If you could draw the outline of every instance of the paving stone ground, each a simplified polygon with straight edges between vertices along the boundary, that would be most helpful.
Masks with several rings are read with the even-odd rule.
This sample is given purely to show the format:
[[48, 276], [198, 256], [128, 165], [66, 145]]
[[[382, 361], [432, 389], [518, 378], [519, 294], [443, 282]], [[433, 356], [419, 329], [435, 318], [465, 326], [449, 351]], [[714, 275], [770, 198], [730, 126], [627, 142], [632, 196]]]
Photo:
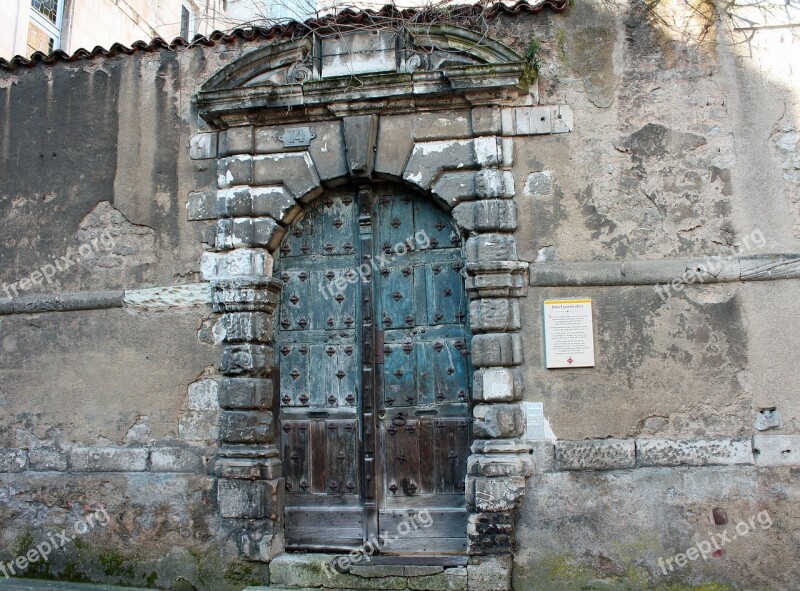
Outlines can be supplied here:
[[0, 591], [144, 591], [140, 588], [122, 587], [110, 585], [94, 585], [52, 581], [46, 581], [29, 579], [5, 578], [0, 575]]

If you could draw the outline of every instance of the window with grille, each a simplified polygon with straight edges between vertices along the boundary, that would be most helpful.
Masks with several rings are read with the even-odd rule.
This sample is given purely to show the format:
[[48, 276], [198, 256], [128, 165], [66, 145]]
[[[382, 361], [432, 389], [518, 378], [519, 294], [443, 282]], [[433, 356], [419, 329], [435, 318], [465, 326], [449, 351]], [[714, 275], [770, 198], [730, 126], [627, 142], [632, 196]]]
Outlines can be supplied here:
[[31, 8], [28, 35], [28, 49], [30, 53], [37, 51], [49, 53], [56, 49], [60, 48], [61, 31], [63, 6], [63, 0], [31, 0]]

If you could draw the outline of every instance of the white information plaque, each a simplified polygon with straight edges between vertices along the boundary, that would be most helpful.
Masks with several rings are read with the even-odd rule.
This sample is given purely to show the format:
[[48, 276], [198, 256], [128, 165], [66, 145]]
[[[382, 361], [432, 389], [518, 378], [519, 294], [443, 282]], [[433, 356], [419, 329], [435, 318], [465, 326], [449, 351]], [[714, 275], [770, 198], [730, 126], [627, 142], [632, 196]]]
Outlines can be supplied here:
[[576, 299], [574, 300], [545, 300], [543, 308], [546, 368], [595, 367], [594, 345], [594, 336], [592, 314], [592, 299]]

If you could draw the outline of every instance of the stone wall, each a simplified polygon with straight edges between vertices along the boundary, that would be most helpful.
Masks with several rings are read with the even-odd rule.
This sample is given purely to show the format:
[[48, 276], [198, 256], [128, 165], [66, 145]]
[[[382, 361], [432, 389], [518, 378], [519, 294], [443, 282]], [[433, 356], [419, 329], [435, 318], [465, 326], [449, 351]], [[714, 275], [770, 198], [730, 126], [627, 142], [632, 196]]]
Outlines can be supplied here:
[[[568, 105], [575, 119], [569, 133], [537, 134], [533, 117], [519, 119], [509, 111], [497, 131], [515, 154], [496, 198], [514, 195], [516, 256], [531, 265], [527, 277], [513, 272], [516, 334], [472, 340], [478, 371], [474, 397], [492, 396], [481, 380], [503, 383], [512, 396], [543, 403], [549, 440], [536, 442], [512, 497], [525, 496], [516, 513], [494, 511], [495, 520], [473, 523], [482, 535], [516, 536], [514, 587], [519, 590], [599, 588], [643, 589], [716, 583], [716, 588], [790, 587], [797, 578], [796, 504], [800, 441], [796, 392], [800, 178], [798, 172], [798, 88], [790, 73], [799, 47], [784, 29], [732, 30], [732, 19], [717, 17], [708, 3], [693, 12], [681, 3], [656, 5], [668, 27], [636, 8], [607, 9], [580, 2], [563, 14], [501, 16], [493, 34], [523, 54], [533, 38], [541, 40], [538, 100], [553, 132], [554, 105]], [[259, 529], [234, 503], [242, 491], [218, 490], [217, 476], [237, 462], [210, 463], [219, 453], [220, 425], [231, 432], [235, 410], [220, 368], [226, 331], [200, 270], [203, 251], [227, 236], [210, 217], [191, 212], [218, 191], [217, 160], [243, 152], [234, 134], [214, 135], [221, 150], [189, 141], [213, 130], [198, 116], [192, 99], [211, 75], [267, 41], [241, 40], [173, 51], [164, 49], [0, 72], [0, 398], [0, 539], [7, 561], [102, 507], [112, 519], [67, 545], [64, 552], [26, 570], [27, 574], [201, 589], [240, 588], [267, 576], [264, 563], [242, 560], [242, 531], [251, 528], [249, 558], [258, 558]], [[540, 306], [546, 298], [593, 298], [598, 366], [594, 369], [544, 370]], [[419, 115], [411, 142], [463, 141], [487, 123], [466, 110], [440, 125]], [[749, 535], [679, 564], [674, 556], [750, 521]], [[483, 233], [482, 212], [470, 207], [452, 212], [462, 227]], [[460, 182], [425, 181], [442, 200], [458, 203]], [[375, 169], [400, 178], [407, 163], [378, 154]], [[490, 319], [496, 308], [476, 303], [474, 325]], [[722, 271], [709, 270], [708, 257], [730, 255]], [[473, 462], [474, 476], [505, 467]], [[473, 452], [503, 454], [500, 446], [482, 443]], [[520, 456], [526, 445], [511, 442], [505, 451]], [[472, 276], [474, 293], [493, 287]]]
[[[529, 479], [518, 521], [514, 589], [621, 589], [686, 588], [712, 582], [719, 588], [790, 588], [796, 579], [797, 545], [790, 541], [798, 524], [793, 502], [798, 443], [797, 346], [797, 280], [759, 281], [796, 277], [798, 134], [800, 90], [787, 65], [800, 51], [790, 29], [745, 28], [741, 19], [714, 11], [712, 3], [657, 3], [651, 20], [636, 6], [610, 11], [582, 2], [533, 29], [542, 41], [541, 102], [568, 102], [576, 116], [572, 134], [515, 143], [519, 258], [530, 262], [530, 293], [521, 303], [526, 400], [543, 402], [547, 428], [557, 440], [536, 452], [540, 473]], [[540, 309], [545, 298], [589, 297], [594, 301], [597, 365], [595, 369], [545, 370]], [[714, 540], [764, 511], [772, 523], [705, 555], [663, 568], [660, 563], [705, 540]], [[507, 22], [506, 33], [522, 41], [533, 30]], [[787, 22], [774, 14], [759, 22], [777, 25]]]

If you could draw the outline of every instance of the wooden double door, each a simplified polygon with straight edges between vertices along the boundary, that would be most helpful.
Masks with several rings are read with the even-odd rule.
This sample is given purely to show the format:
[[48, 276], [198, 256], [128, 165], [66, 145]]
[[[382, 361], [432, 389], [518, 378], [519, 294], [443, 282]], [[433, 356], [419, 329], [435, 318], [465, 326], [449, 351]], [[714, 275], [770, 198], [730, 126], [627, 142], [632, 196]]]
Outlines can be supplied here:
[[289, 230], [281, 246], [275, 275], [283, 281], [275, 345], [279, 371], [279, 423], [285, 479], [285, 535], [288, 549], [350, 550], [378, 538], [383, 554], [466, 552], [465, 474], [471, 438], [469, 399], [471, 372], [461, 237], [447, 213], [428, 200], [392, 186], [373, 185], [332, 191], [316, 200]]

